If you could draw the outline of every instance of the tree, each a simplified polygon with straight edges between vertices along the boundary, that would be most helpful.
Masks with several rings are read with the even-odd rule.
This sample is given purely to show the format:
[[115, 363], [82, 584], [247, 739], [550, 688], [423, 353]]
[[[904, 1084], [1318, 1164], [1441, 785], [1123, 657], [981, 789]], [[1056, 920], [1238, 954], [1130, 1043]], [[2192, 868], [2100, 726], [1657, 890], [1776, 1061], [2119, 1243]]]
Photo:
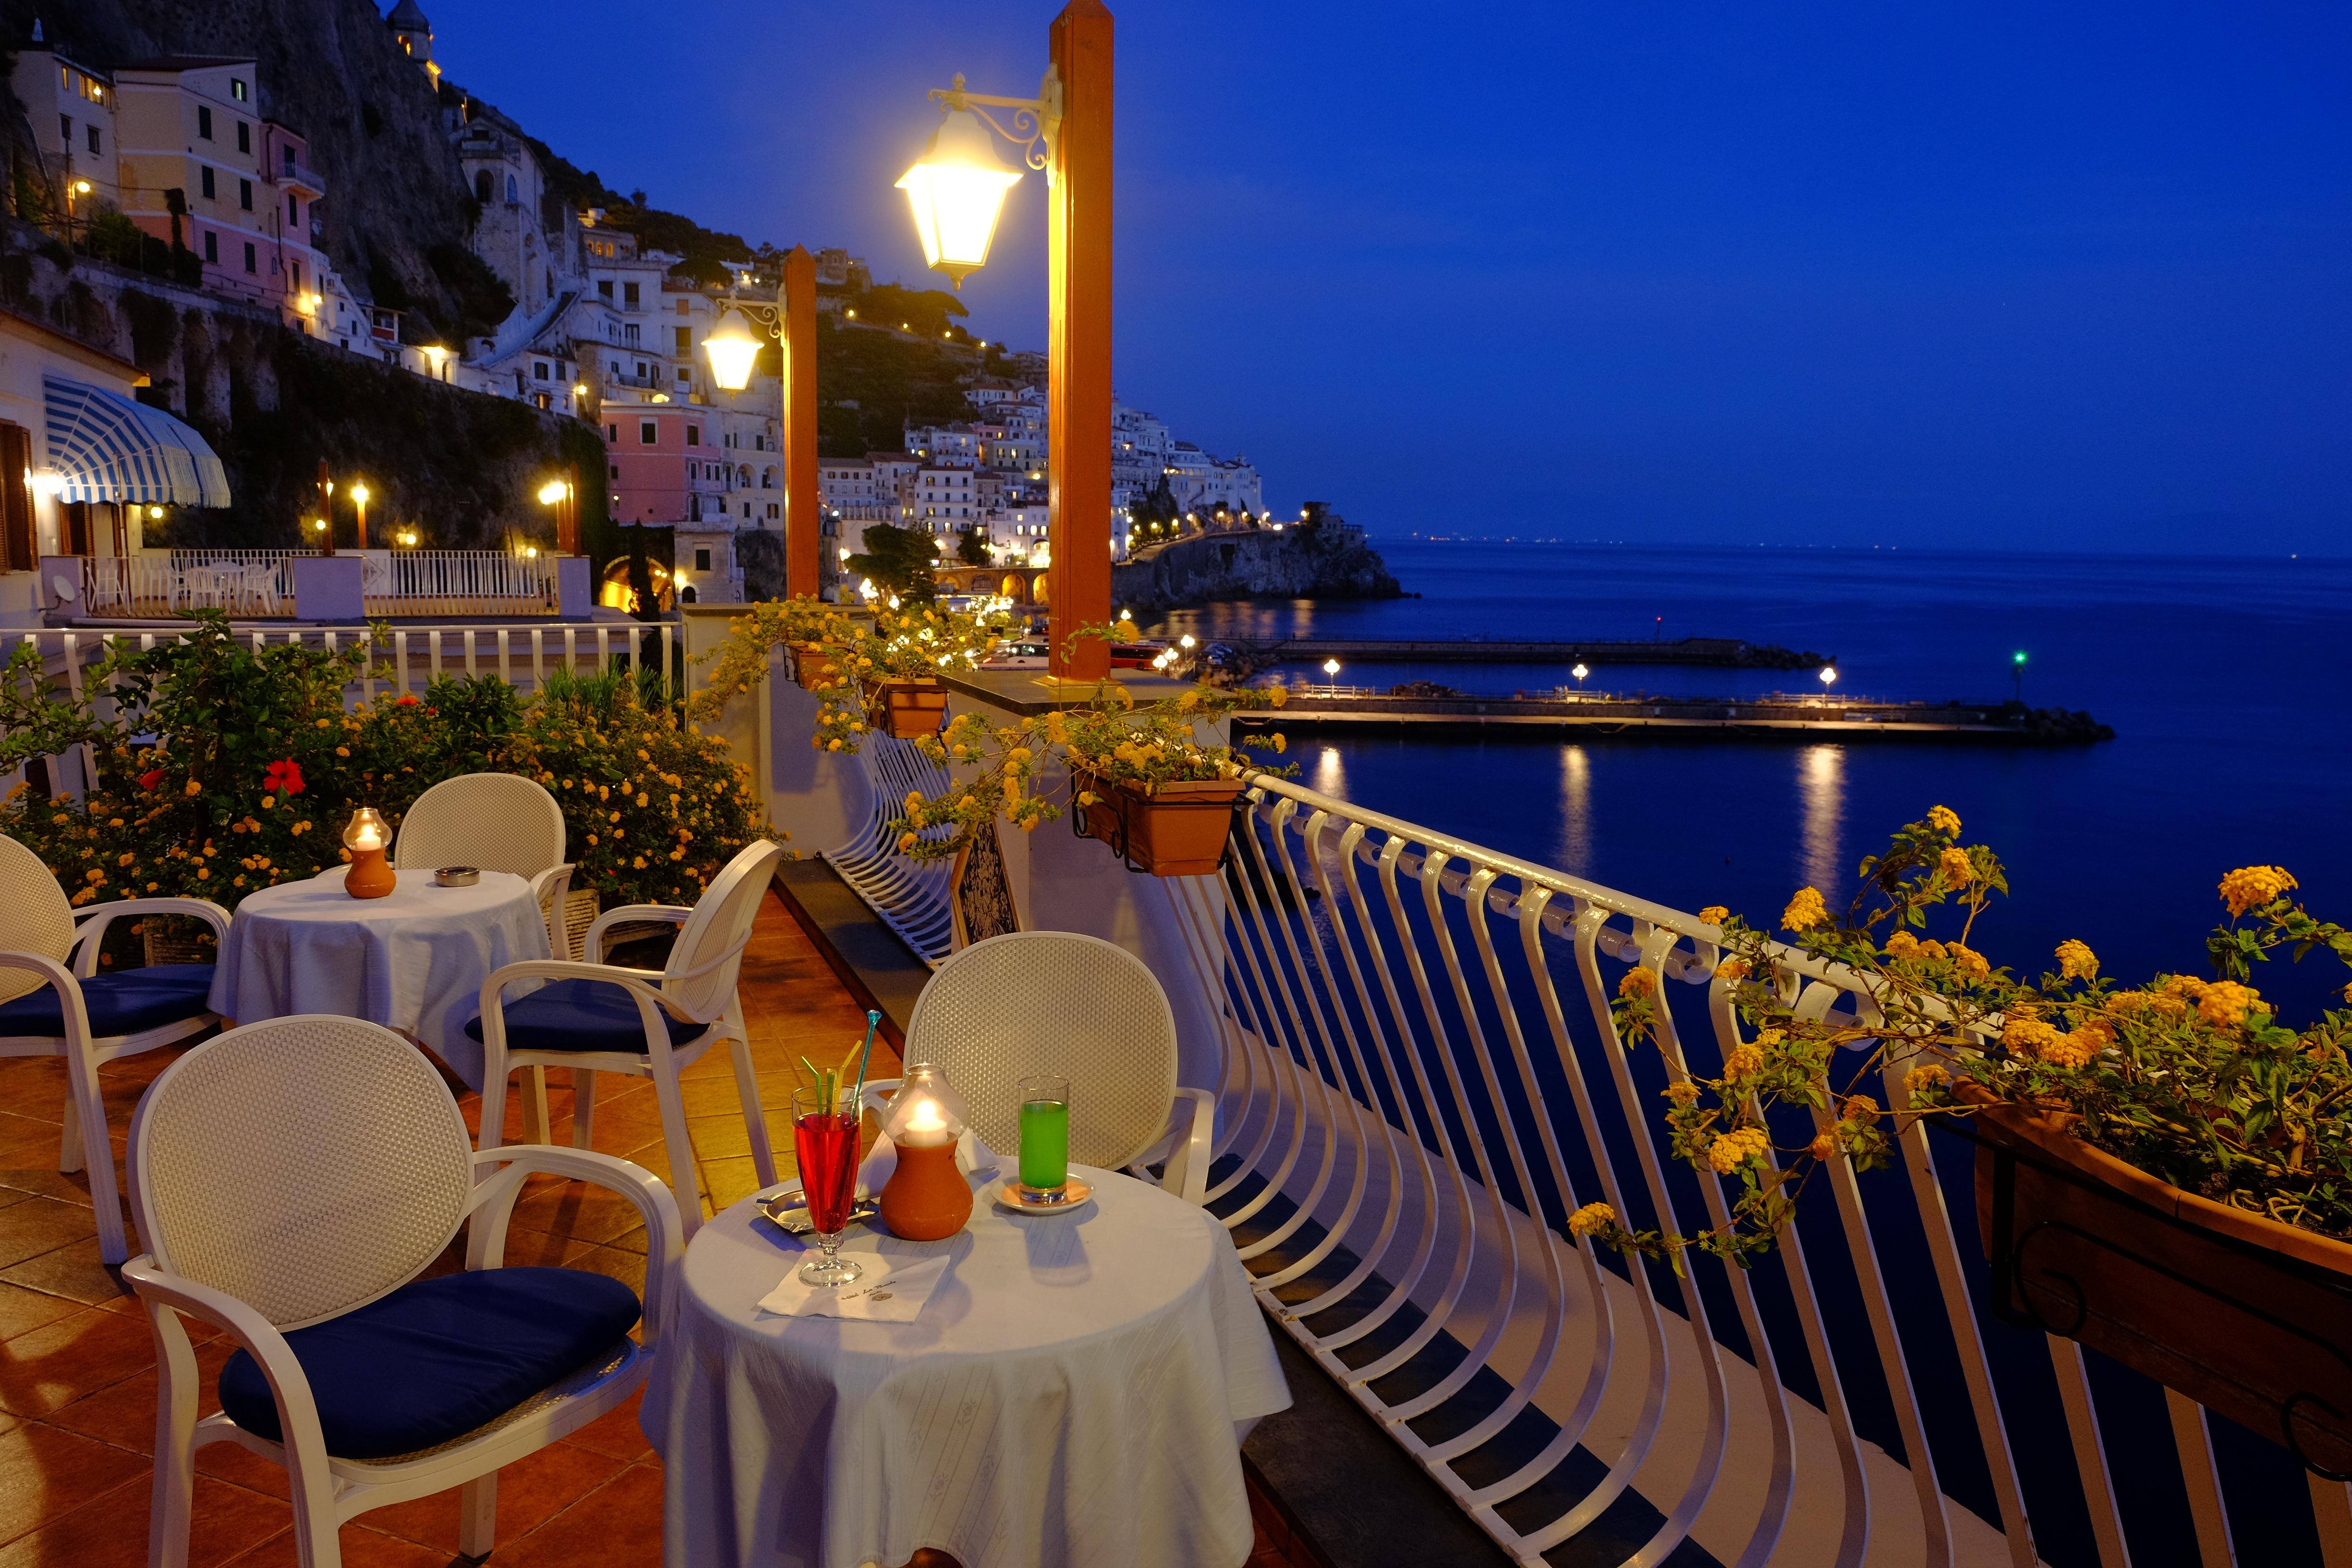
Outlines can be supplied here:
[[932, 574], [939, 557], [932, 535], [926, 531], [882, 523], [867, 523], [865, 530], [866, 552], [849, 556], [846, 565], [849, 574], [873, 580], [878, 587], [905, 598], [929, 600], [937, 592]]
[[983, 566], [991, 564], [987, 538], [984, 529], [972, 528], [961, 531], [959, 536], [957, 557], [960, 562], [967, 565]]
[[744, 575], [744, 592], [747, 601], [755, 602], [782, 599], [785, 595], [786, 568], [782, 535], [766, 529], [746, 529], [734, 535], [735, 558]]

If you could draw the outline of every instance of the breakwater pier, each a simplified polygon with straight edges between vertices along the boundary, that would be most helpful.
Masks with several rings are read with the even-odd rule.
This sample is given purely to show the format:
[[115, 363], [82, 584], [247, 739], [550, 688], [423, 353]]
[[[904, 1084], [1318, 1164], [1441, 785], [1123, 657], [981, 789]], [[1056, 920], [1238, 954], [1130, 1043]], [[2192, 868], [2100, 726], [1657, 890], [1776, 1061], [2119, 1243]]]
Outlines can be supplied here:
[[1459, 730], [1553, 731], [1599, 737], [1621, 734], [1790, 736], [1834, 735], [1857, 739], [1944, 739], [2032, 745], [2081, 744], [2113, 739], [2113, 731], [2086, 713], [2053, 709], [2030, 710], [2016, 702], [1979, 704], [1853, 700], [1817, 694], [1772, 694], [1758, 698], [1704, 698], [1610, 694], [1422, 695], [1344, 687], [1294, 687], [1282, 710], [1235, 715], [1235, 731], [1388, 731], [1411, 733]]
[[1834, 657], [1727, 638], [1691, 637], [1670, 641], [1651, 639], [1570, 641], [1469, 639], [1392, 640], [1309, 637], [1266, 645], [1254, 649], [1264, 660], [1319, 662], [1331, 658], [1345, 663], [1458, 663], [1712, 666], [1721, 668], [1798, 669], [1835, 663]]

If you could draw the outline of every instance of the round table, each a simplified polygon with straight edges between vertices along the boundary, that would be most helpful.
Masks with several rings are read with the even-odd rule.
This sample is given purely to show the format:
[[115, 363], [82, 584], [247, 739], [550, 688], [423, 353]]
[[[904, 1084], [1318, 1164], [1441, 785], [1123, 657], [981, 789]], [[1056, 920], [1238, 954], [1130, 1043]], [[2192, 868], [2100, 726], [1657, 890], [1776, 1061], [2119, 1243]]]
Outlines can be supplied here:
[[[492, 972], [507, 963], [551, 956], [544, 916], [523, 877], [486, 870], [476, 886], [437, 887], [429, 869], [401, 869], [394, 891], [378, 900], [353, 899], [342, 889], [343, 867], [314, 878], [257, 890], [239, 903], [221, 948], [208, 1004], [213, 1011], [243, 1023], [297, 1014], [324, 1013], [367, 1019], [404, 1032], [433, 1051], [474, 1089], [481, 1086], [483, 1047], [464, 1033], [478, 1012], [480, 988]], [[509, 999], [536, 984], [529, 982], [509, 992]]]
[[842, 1250], [953, 1259], [917, 1320], [909, 1323], [769, 1315], [755, 1303], [803, 1259], [803, 1245], [740, 1202], [701, 1227], [685, 1255], [682, 1288], [645, 1397], [640, 1424], [665, 1462], [665, 1568], [853, 1568], [906, 1563], [919, 1547], [947, 1552], [966, 1568], [1240, 1568], [1254, 1538], [1237, 1447], [1245, 1426], [1290, 1404], [1269, 1333], [1226, 1229], [1202, 1210], [1126, 1175], [1076, 1168], [1096, 1189], [1092, 1205], [1066, 1216], [1013, 1215], [993, 1204], [994, 1178], [976, 1193], [971, 1224], [947, 1242], [912, 1244], [859, 1226]]

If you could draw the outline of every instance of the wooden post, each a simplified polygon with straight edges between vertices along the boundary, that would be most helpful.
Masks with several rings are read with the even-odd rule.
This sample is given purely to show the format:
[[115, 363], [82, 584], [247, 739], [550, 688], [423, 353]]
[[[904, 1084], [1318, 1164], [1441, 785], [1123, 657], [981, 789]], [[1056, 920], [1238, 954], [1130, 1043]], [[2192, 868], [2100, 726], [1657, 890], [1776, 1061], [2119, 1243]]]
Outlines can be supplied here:
[[1063, 95], [1063, 117], [1053, 153], [1049, 246], [1050, 299], [1049, 456], [1051, 674], [1065, 679], [1097, 681], [1109, 673], [1109, 646], [1098, 640], [1072, 641], [1071, 632], [1110, 620], [1110, 554], [1112, 194], [1114, 19], [1100, 0], [1070, 0], [1049, 28], [1051, 62]]
[[779, 301], [783, 328], [782, 342], [782, 404], [787, 598], [814, 596], [819, 592], [822, 542], [818, 472], [818, 435], [814, 258], [797, 244], [784, 259]]
[[332, 482], [327, 459], [321, 457], [319, 461], [316, 485], [320, 502], [319, 518], [326, 522], [326, 528], [316, 531], [318, 549], [322, 555], [331, 555], [335, 552], [332, 541], [331, 509]]

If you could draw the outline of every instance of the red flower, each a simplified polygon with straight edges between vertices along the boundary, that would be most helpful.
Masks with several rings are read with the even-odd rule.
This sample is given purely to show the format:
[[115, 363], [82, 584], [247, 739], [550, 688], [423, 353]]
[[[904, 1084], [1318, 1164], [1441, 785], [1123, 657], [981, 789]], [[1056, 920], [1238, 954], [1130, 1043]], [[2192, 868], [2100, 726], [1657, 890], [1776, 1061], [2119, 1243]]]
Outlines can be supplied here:
[[138, 775], [138, 782], [142, 789], [152, 791], [162, 783], [165, 776], [164, 770], [155, 769]]
[[413, 706], [418, 704], [419, 699], [412, 694], [404, 694], [396, 699], [395, 705], [404, 706]]
[[304, 785], [299, 764], [290, 759], [268, 763], [265, 773], [265, 788], [275, 794], [289, 795], [302, 793]]

